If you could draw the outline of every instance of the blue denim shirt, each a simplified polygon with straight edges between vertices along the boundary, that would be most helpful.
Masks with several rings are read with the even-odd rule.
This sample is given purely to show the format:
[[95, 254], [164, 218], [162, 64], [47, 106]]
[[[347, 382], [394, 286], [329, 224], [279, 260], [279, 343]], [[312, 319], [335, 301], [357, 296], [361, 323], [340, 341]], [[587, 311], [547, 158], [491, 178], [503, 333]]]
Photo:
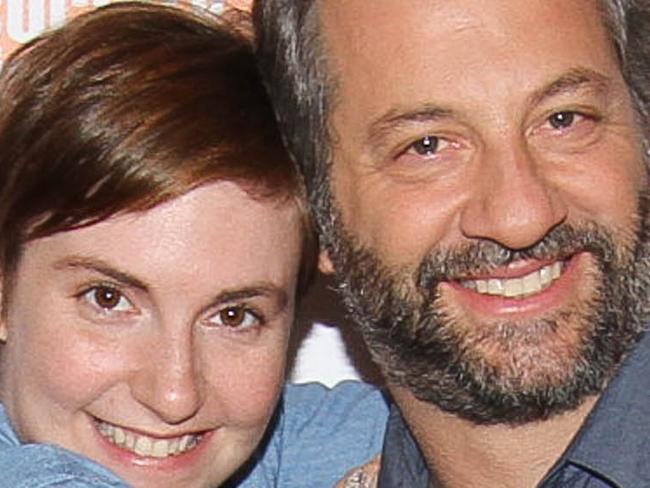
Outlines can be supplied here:
[[[538, 487], [542, 488], [650, 488], [650, 333], [647, 333], [627, 358], [587, 419], [570, 447]], [[436, 485], [434, 475], [428, 471], [423, 456], [397, 408], [392, 406], [382, 456], [382, 465], [378, 484], [379, 488], [428, 488]]]
[[[288, 386], [285, 390], [276, 421], [267, 441], [252, 460], [250, 467], [232, 486], [243, 488], [279, 487], [284, 488], [331, 488], [349, 469], [366, 462], [380, 452], [389, 408], [383, 394], [377, 389], [359, 382], [345, 382], [330, 390], [318, 384]], [[81, 456], [52, 445], [22, 443], [9, 422], [4, 408], [0, 404], [0, 488], [52, 488], [57, 487], [80, 488], [96, 487], [103, 488], [128, 487], [125, 483], [107, 469]]]
[[110, 488], [124, 488], [128, 486], [107, 469], [81, 456], [52, 445], [42, 444], [22, 444], [9, 422], [4, 409], [0, 404], [0, 486], [10, 488], [35, 488], [56, 487], [83, 488], [89, 487]]

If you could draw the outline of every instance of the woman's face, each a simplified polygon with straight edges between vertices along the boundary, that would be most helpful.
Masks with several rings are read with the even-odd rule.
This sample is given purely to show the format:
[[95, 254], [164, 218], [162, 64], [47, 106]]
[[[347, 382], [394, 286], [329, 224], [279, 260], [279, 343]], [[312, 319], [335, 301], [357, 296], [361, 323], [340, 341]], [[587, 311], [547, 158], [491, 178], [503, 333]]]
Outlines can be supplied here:
[[231, 182], [217, 182], [145, 212], [125, 214], [91, 226], [32, 241], [26, 245], [14, 278], [2, 327], [8, 334], [1, 365], [2, 399], [17, 430], [26, 442], [52, 442], [83, 454], [112, 469], [136, 487], [215, 487], [247, 459], [261, 438], [275, 406], [283, 380], [286, 348], [294, 310], [294, 297], [302, 240], [299, 214], [294, 206], [254, 200]]

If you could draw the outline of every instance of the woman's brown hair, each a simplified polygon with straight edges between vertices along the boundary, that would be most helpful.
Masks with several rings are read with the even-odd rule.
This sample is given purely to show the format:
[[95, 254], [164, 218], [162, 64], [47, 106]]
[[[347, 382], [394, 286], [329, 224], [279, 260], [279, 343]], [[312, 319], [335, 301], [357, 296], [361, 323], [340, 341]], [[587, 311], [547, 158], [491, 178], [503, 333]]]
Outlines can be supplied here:
[[[303, 195], [302, 183], [283, 146], [270, 103], [260, 81], [250, 43], [240, 30], [224, 21], [172, 7], [132, 2], [111, 5], [77, 17], [60, 29], [48, 33], [23, 46], [8, 59], [0, 76], [0, 261], [5, 279], [16, 264], [23, 242], [98, 222], [118, 213], [146, 210], [206, 183], [223, 179], [235, 182], [255, 197], [280, 201], [294, 199], [302, 207]], [[305, 268], [310, 269], [316, 251], [310, 228], [306, 229]]]

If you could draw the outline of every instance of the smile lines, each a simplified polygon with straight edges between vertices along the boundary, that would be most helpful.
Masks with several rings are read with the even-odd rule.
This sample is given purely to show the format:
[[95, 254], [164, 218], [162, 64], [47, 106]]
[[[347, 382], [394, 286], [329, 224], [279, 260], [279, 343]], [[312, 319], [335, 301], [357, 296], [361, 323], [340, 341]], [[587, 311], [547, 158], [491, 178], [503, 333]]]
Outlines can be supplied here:
[[165, 458], [171, 456], [176, 456], [189, 451], [196, 447], [200, 441], [202, 437], [201, 435], [190, 434], [166, 439], [162, 439], [134, 433], [105, 422], [98, 421], [98, 429], [102, 436], [112, 443], [124, 449], [132, 452], [142, 457]]
[[463, 287], [473, 290], [480, 294], [505, 297], [510, 298], [524, 298], [542, 291], [546, 289], [561, 276], [564, 266], [563, 262], [559, 261], [550, 264], [528, 274], [517, 278], [493, 278], [487, 279], [465, 280], [460, 282]]

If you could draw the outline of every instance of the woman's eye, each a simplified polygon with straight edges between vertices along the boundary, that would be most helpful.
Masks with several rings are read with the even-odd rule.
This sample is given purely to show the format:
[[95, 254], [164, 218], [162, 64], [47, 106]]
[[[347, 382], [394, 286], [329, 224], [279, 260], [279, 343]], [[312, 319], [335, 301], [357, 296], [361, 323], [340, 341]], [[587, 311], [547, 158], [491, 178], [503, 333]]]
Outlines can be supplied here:
[[576, 112], [570, 111], [563, 111], [554, 113], [549, 116], [548, 121], [553, 128], [559, 130], [565, 129], [573, 125], [579, 116]]
[[106, 286], [96, 286], [85, 292], [83, 296], [90, 304], [106, 312], [128, 312], [132, 310], [133, 306], [129, 300], [118, 290], [112, 287]]
[[243, 306], [229, 306], [219, 311], [213, 316], [210, 319], [210, 323], [220, 326], [233, 329], [243, 329], [259, 325], [261, 321], [257, 314]]

